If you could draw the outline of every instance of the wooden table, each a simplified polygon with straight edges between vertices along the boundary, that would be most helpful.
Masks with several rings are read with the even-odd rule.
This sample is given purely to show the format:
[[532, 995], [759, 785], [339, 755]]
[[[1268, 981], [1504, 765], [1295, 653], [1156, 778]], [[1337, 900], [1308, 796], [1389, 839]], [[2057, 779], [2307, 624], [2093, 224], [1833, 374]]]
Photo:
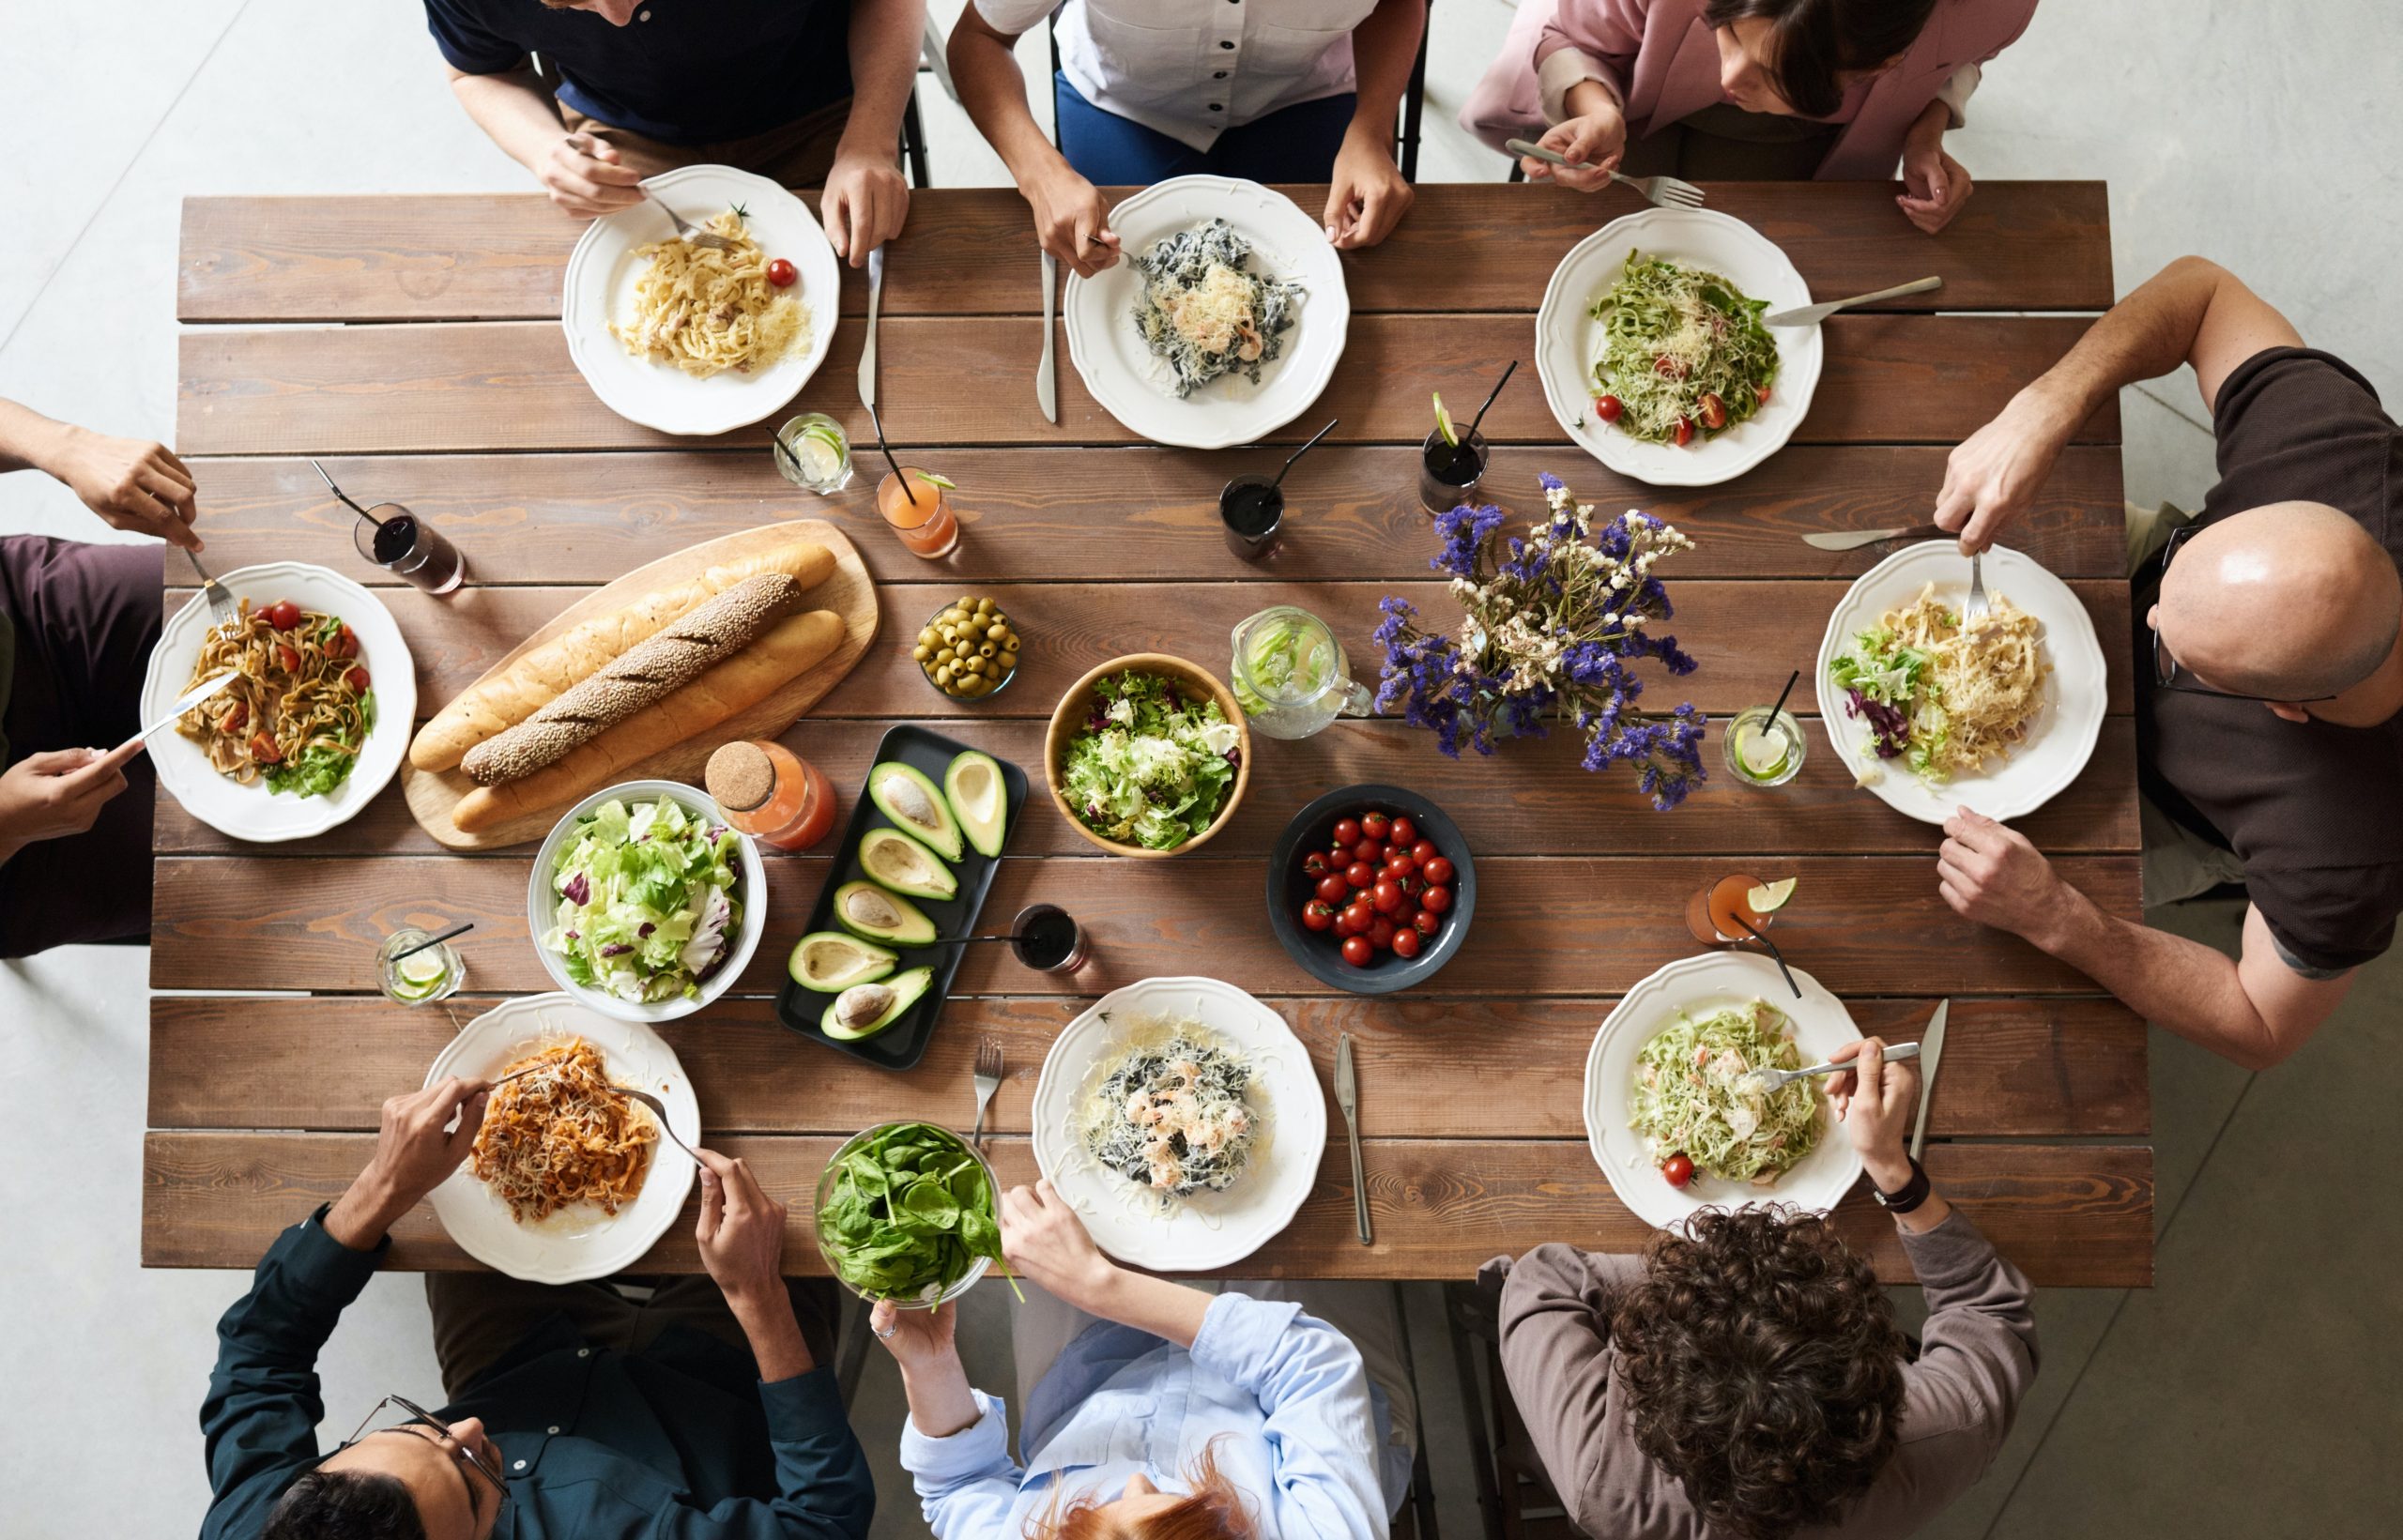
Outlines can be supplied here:
[[[1109, 655], [1169, 650], [1223, 670], [1233, 622], [1274, 602], [1327, 617], [1365, 661], [1378, 597], [1402, 592], [1444, 614], [1414, 472], [1431, 388], [1465, 400], [1509, 358], [1531, 358], [1531, 311], [1562, 253], [1632, 199], [1487, 184], [1430, 187], [1385, 249], [1344, 258], [1355, 314], [1327, 394], [1278, 439], [1343, 422], [1288, 484], [1300, 532], [1271, 568], [1239, 565], [1217, 536], [1217, 487], [1265, 455], [1133, 447], [1062, 358], [1058, 428], [1036, 412], [1039, 275], [1019, 200], [1005, 191], [922, 191], [890, 259], [881, 340], [886, 429], [959, 482], [965, 545], [943, 565], [910, 557], [874, 518], [870, 476], [821, 504], [773, 474], [764, 428], [681, 440], [624, 422], [594, 400], [570, 363], [557, 317], [561, 267], [578, 229], [534, 195], [188, 200], [180, 279], [179, 448], [195, 469], [215, 568], [297, 556], [376, 585], [417, 651], [421, 711], [434, 709], [577, 592], [686, 544], [782, 516], [826, 513], [850, 531], [884, 591], [880, 647], [789, 738], [851, 795], [886, 724], [917, 718], [1035, 770], [1045, 717], [1066, 684]], [[2152, 1187], [2144, 1025], [2080, 975], [2013, 938], [1958, 922], [1935, 892], [1932, 831], [1857, 790], [1821, 738], [1798, 782], [1766, 794], [1714, 777], [1680, 812], [1652, 814], [1622, 775], [1586, 776], [1566, 737], [1455, 764], [1419, 729], [1349, 721], [1305, 743], [1263, 743], [1241, 814], [1199, 857], [1157, 863], [1096, 858], [1048, 808], [1031, 803], [987, 913], [1060, 899], [1095, 934], [1092, 993], [1156, 973], [1209, 972], [1266, 998], [1309, 1043], [1327, 1081], [1339, 1030], [1357, 1040], [1375, 1247], [1357, 1245], [1339, 1122], [1313, 1197], [1246, 1273], [1446, 1278], [1548, 1239], [1632, 1248], [1647, 1231], [1616, 1203], [1584, 1147], [1579, 1087], [1590, 1037], [1620, 989], [1693, 948], [1681, 921], [1688, 893], [1734, 868], [1798, 874], [1801, 892], [1778, 929], [1789, 955], [1846, 999], [1864, 1030], [1912, 1038], [1940, 994], [1955, 999], [1926, 1162], [1945, 1190], [2041, 1283], [2124, 1286], [2150, 1280]], [[289, 989], [306, 999], [159, 998], [154, 1003], [142, 1257], [147, 1265], [249, 1267], [278, 1230], [340, 1191], [368, 1155], [382, 1099], [415, 1086], [444, 1040], [498, 996], [547, 988], [522, 911], [527, 848], [472, 857], [444, 853], [411, 824], [395, 785], [353, 822], [314, 840], [264, 847], [232, 843], [161, 800], [151, 983], [160, 990]], [[1498, 498], [1531, 512], [1542, 469], [1602, 506], [1658, 510], [1698, 541], [1666, 572], [1695, 675], [1651, 692], [1719, 714], [1768, 699], [1814, 651], [1831, 604], [1877, 553], [1829, 556], [1797, 539], [1804, 530], [1922, 522], [1948, 450], [2081, 333], [2083, 315], [2113, 298], [2101, 184], [1988, 184], [1943, 236], [1910, 232], [1881, 185], [1722, 186], [1710, 199], [1782, 245], [1823, 298], [1940, 271], [1942, 294], [1828, 323], [1826, 374], [1795, 442], [1749, 476], [1714, 489], [1655, 491], [1616, 479], [1564, 442], [1526, 369], [1488, 418]], [[712, 1142], [750, 1158], [793, 1208], [788, 1264], [816, 1269], [805, 1198], [833, 1145], [866, 1122], [904, 1115], [966, 1124], [974, 1039], [1000, 1037], [1013, 1071], [996, 1104], [1003, 1178], [1029, 1179], [1029, 1095], [1048, 1041], [1082, 1005], [993, 949], [973, 949], [925, 1063], [890, 1075], [784, 1032], [770, 1001], [825, 861], [772, 859], [769, 935], [733, 999], [666, 1031], [695, 1083]], [[1470, 943], [1426, 992], [1400, 1001], [1330, 995], [1281, 953], [1261, 911], [1262, 861], [1290, 814], [1319, 790], [1366, 778], [1410, 784], [1453, 814], [1477, 855], [1482, 891]], [[2135, 761], [2116, 411], [2106, 406], [2070, 450], [2015, 540], [2078, 590], [2106, 644], [2111, 710], [2088, 772], [2024, 827], [2080, 888], [2116, 913], [2138, 909]], [[989, 705], [950, 702], [918, 678], [905, 649], [922, 618], [970, 587], [1005, 605], [1029, 641], [1020, 680]], [[445, 602], [397, 586], [353, 553], [349, 518], [307, 467], [315, 454], [353, 494], [406, 502], [468, 554], [473, 587]], [[468, 991], [440, 1009], [401, 1010], [373, 993], [371, 951], [386, 932], [471, 919]], [[863, 435], [853, 320], [800, 399]], [[471, 1266], [422, 1209], [396, 1227], [393, 1266]], [[1909, 1276], [1891, 1226], [1856, 1195], [1842, 1221], [1888, 1276]], [[684, 1222], [652, 1254], [659, 1270], [698, 1265]]]

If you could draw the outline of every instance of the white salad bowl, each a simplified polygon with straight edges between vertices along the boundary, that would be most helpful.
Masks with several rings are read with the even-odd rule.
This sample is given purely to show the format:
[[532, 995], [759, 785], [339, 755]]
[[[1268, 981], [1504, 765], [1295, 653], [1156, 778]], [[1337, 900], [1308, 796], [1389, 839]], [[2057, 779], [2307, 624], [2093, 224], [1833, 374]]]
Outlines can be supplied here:
[[754, 841], [738, 831], [739, 881], [735, 895], [743, 908], [739, 928], [731, 938], [731, 953], [715, 973], [702, 983], [697, 996], [657, 1002], [635, 1002], [573, 983], [559, 955], [543, 944], [557, 911], [557, 899], [551, 885], [559, 854], [571, 839], [581, 817], [612, 800], [633, 803], [668, 797], [703, 818], [724, 824], [724, 814], [707, 794], [681, 782], [641, 779], [606, 787], [579, 801], [559, 819], [538, 851], [528, 881], [529, 937], [546, 971], [560, 990], [592, 1010], [620, 1020], [656, 1023], [693, 1015], [727, 992], [751, 962], [765, 931], [767, 888], [763, 865]]

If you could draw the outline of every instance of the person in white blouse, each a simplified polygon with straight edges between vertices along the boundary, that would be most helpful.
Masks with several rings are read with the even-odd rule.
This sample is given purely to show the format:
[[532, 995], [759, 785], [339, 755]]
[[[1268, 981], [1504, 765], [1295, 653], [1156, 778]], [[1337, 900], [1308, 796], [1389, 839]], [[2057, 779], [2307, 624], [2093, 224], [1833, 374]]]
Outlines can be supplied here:
[[[1042, 248], [1085, 277], [1115, 264], [1121, 252], [1096, 186], [1146, 185], [1175, 175], [1208, 173], [1267, 182], [1331, 182], [1323, 220], [1330, 241], [1342, 250], [1375, 245], [1396, 226], [1414, 197], [1391, 153], [1396, 117], [1426, 22], [1426, 0], [971, 0], [948, 40], [948, 63], [962, 104], [1009, 168], [1031, 206]], [[1011, 44], [1055, 10], [1061, 66], [1054, 82], [1057, 147], [1035, 121]]]

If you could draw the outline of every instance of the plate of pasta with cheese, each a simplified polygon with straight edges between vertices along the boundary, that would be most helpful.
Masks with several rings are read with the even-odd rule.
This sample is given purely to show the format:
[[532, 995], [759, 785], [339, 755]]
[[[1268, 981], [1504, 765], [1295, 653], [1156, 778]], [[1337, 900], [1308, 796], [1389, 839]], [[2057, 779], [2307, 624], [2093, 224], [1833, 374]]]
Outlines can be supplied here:
[[[667, 1133], [699, 1143], [697, 1099], [672, 1049], [648, 1025], [606, 1017], [562, 993], [514, 999], [470, 1021], [431, 1063], [425, 1084], [454, 1075], [496, 1082], [469, 1156], [430, 1196], [430, 1202], [449, 1236], [477, 1260], [521, 1280], [555, 1284], [608, 1276], [636, 1262], [678, 1218], [695, 1180], [695, 1163]], [[624, 1092], [629, 1088], [658, 1098], [671, 1128], [661, 1130], [655, 1113]]]
[[1341, 263], [1319, 223], [1282, 194], [1249, 180], [1190, 175], [1156, 183], [1119, 204], [1108, 218], [1121, 243], [1122, 260], [1091, 278], [1068, 277], [1062, 309], [1070, 356], [1094, 400], [1127, 429], [1156, 444], [1210, 450], [1260, 440], [1294, 419], [1324, 391], [1345, 343], [1350, 309]]
[[218, 579], [237, 611], [222, 623], [196, 592], [166, 620], [151, 655], [141, 696], [144, 722], [158, 722], [192, 687], [230, 672], [233, 681], [148, 740], [159, 782], [193, 817], [232, 837], [265, 844], [317, 835], [357, 815], [395, 775], [413, 726], [416, 694], [412, 656], [389, 611], [369, 590], [328, 569], [297, 562], [274, 562], [236, 570]]
[[[721, 165], [681, 167], [644, 181], [650, 198], [591, 222], [570, 256], [562, 286], [562, 324], [575, 366], [605, 405], [630, 420], [673, 434], [713, 435], [757, 421], [788, 403], [825, 359], [836, 323], [840, 263], [808, 206], [770, 179]], [[670, 209], [696, 231], [692, 238], [679, 235]]]
[[1830, 615], [1817, 659], [1816, 684], [1824, 730], [1859, 784], [1912, 818], [1941, 825], [1961, 804], [2000, 820], [2029, 814], [2073, 783], [2092, 755], [2107, 704], [2106, 666], [2092, 618], [2075, 591], [2024, 553], [1995, 546], [1983, 555], [1988, 613], [1973, 619], [1966, 611], [1970, 568], [1952, 541], [1930, 541], [1896, 552], [1856, 581]]

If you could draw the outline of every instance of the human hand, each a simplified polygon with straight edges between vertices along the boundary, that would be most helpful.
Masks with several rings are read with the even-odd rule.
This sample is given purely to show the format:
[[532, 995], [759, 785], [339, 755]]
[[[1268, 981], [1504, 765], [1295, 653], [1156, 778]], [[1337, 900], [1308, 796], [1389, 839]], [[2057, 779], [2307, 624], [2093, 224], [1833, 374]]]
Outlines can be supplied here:
[[1090, 278], [1115, 264], [1121, 257], [1119, 236], [1107, 227], [1107, 207], [1095, 187], [1062, 160], [1033, 175], [1022, 190], [1030, 205], [1040, 247], [1081, 277]]
[[2047, 938], [2066, 912], [2074, 895], [2026, 836], [1963, 805], [1944, 825], [1946, 835], [1938, 855], [1939, 890], [1946, 902], [1958, 913], [1973, 921], [2019, 935], [2048, 950]]
[[1355, 250], [1377, 245], [1391, 233], [1415, 199], [1415, 191], [1401, 175], [1383, 136], [1365, 133], [1355, 124], [1345, 135], [1334, 162], [1324, 222], [1329, 241], [1339, 250]]
[[733, 1308], [785, 1299], [780, 1262], [788, 1211], [785, 1203], [769, 1197], [742, 1160], [698, 1149], [702, 1191], [696, 1234], [704, 1265]]
[[1101, 1254], [1071, 1205], [1059, 1196], [1047, 1179], [1032, 1187], [1015, 1186], [1003, 1195], [1000, 1214], [1003, 1256], [1011, 1268], [1066, 1303], [1094, 1316], [1106, 1314], [1098, 1305], [1119, 1270]]
[[870, 252], [900, 233], [906, 221], [909, 203], [909, 186], [890, 156], [863, 152], [847, 144], [838, 149], [825, 180], [820, 205], [821, 221], [836, 254], [855, 268], [864, 267]]
[[387, 1099], [382, 1105], [376, 1148], [359, 1183], [387, 1197], [395, 1215], [412, 1207], [443, 1181], [467, 1157], [485, 1116], [489, 1098], [488, 1081], [453, 1075], [418, 1091]]
[[1827, 1090], [1853, 1147], [1859, 1151], [1871, 1180], [1884, 1192], [1896, 1193], [1909, 1181], [1906, 1133], [1916, 1117], [1920, 1083], [1915, 1060], [1888, 1061], [1883, 1041], [1873, 1036], [1844, 1045], [1829, 1054], [1830, 1061], [1851, 1063], [1856, 1067], [1832, 1074]]
[[126, 788], [128, 783], [121, 768], [106, 763], [110, 755], [98, 749], [79, 748], [31, 754], [0, 772], [0, 861], [29, 843], [84, 833], [91, 828], [103, 805]]
[[68, 430], [57, 461], [49, 467], [93, 511], [114, 528], [159, 537], [195, 552], [205, 545], [192, 527], [196, 518], [195, 483], [191, 472], [174, 452], [155, 442], [109, 436], [78, 428]]
[[597, 136], [579, 131], [553, 142], [532, 169], [556, 206], [574, 217], [589, 219], [627, 207], [642, 200], [638, 172], [620, 163], [618, 149]]
[[2020, 391], [2000, 414], [1957, 446], [1950, 454], [1933, 521], [1939, 528], [1958, 534], [1964, 553], [1980, 552], [1991, 545], [2006, 526], [2023, 514], [2050, 473], [2074, 425], [2062, 426], [2038, 383]]
[[1554, 181], [1562, 186], [1586, 191], [1599, 191], [1611, 183], [1609, 173], [1620, 163], [1626, 149], [1626, 122], [1617, 105], [1606, 103], [1581, 116], [1569, 118], [1551, 127], [1537, 143], [1574, 162], [1582, 162], [1593, 169], [1580, 171], [1556, 166], [1531, 157], [1522, 158], [1521, 165], [1529, 181]]
[[[1973, 181], [1965, 168], [1942, 148], [1944, 118], [1939, 105], [1906, 135], [1903, 155], [1903, 169], [1906, 191], [1895, 200], [1911, 223], [1924, 233], [1939, 233], [1958, 213], [1973, 191]], [[1922, 126], [1932, 121], [1936, 126], [1931, 132]]]
[[916, 1367], [956, 1357], [956, 1305], [948, 1301], [929, 1310], [903, 1309], [890, 1299], [877, 1302], [870, 1315], [871, 1331], [898, 1363], [906, 1367]]

